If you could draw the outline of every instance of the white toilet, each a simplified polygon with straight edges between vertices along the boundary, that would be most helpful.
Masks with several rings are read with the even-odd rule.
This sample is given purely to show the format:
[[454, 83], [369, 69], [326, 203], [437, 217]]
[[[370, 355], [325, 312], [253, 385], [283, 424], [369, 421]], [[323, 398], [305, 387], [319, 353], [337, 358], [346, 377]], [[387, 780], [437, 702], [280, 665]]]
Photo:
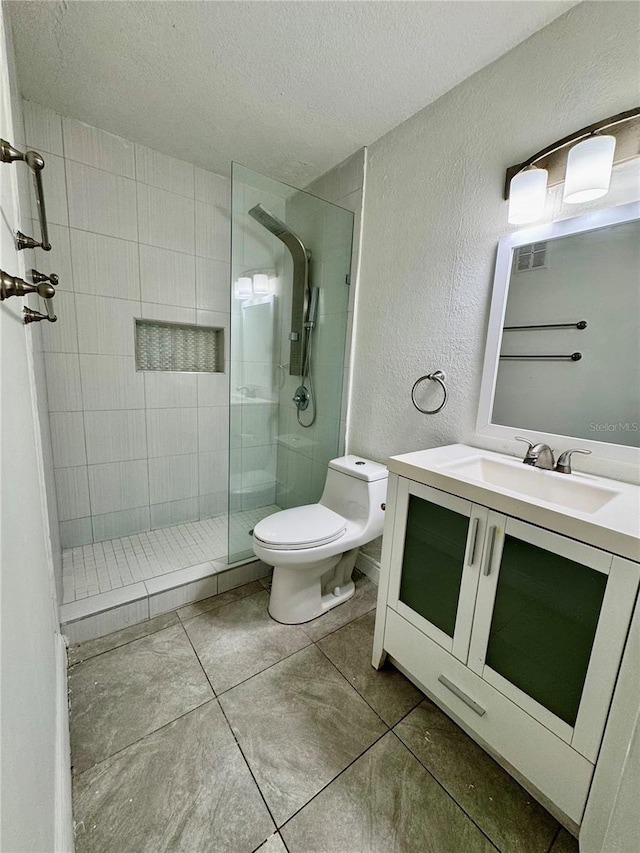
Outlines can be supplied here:
[[255, 554], [274, 569], [269, 608], [270, 615], [278, 622], [292, 624], [307, 622], [350, 598], [356, 590], [351, 576], [359, 547], [382, 534], [388, 474], [386, 466], [349, 454], [329, 462], [326, 482], [320, 503], [292, 508], [268, 516], [254, 527], [253, 546]]

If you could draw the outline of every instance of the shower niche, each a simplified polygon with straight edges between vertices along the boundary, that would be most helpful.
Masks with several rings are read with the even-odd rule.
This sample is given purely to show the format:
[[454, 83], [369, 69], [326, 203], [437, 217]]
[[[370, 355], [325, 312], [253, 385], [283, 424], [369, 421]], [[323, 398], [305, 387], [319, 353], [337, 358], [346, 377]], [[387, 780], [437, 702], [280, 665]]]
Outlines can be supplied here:
[[230, 425], [228, 561], [233, 562], [252, 556], [251, 531], [259, 519], [280, 509], [315, 502], [321, 497], [328, 461], [341, 453], [341, 416], [354, 214], [350, 211], [233, 163], [232, 176]]

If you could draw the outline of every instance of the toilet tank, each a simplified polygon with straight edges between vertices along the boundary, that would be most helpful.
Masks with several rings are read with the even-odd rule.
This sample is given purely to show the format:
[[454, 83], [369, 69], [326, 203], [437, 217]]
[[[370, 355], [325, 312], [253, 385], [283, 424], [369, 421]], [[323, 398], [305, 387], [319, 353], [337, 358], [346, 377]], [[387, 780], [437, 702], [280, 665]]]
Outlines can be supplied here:
[[374, 538], [382, 533], [384, 514], [381, 506], [386, 499], [388, 472], [385, 465], [355, 455], [348, 455], [329, 461], [326, 483], [320, 503], [361, 526], [364, 532], [369, 530]]

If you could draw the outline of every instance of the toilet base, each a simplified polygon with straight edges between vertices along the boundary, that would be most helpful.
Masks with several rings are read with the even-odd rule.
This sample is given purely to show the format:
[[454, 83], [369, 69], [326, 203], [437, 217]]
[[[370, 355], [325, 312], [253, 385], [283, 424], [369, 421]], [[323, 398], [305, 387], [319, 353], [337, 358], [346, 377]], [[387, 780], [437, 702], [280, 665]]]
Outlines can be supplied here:
[[351, 577], [358, 551], [356, 548], [342, 554], [337, 555], [312, 565], [294, 566], [274, 566], [269, 606], [269, 614], [275, 621], [285, 624], [301, 624], [312, 620], [351, 598], [356, 590]]

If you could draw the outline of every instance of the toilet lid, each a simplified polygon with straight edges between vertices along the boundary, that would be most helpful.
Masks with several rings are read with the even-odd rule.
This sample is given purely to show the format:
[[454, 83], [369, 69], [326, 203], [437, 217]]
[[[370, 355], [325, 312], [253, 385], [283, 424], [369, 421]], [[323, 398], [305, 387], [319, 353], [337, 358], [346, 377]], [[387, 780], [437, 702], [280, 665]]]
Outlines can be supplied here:
[[280, 511], [260, 521], [254, 528], [254, 537], [268, 547], [287, 550], [310, 548], [326, 544], [335, 540], [343, 534], [346, 528], [346, 519], [319, 503]]

